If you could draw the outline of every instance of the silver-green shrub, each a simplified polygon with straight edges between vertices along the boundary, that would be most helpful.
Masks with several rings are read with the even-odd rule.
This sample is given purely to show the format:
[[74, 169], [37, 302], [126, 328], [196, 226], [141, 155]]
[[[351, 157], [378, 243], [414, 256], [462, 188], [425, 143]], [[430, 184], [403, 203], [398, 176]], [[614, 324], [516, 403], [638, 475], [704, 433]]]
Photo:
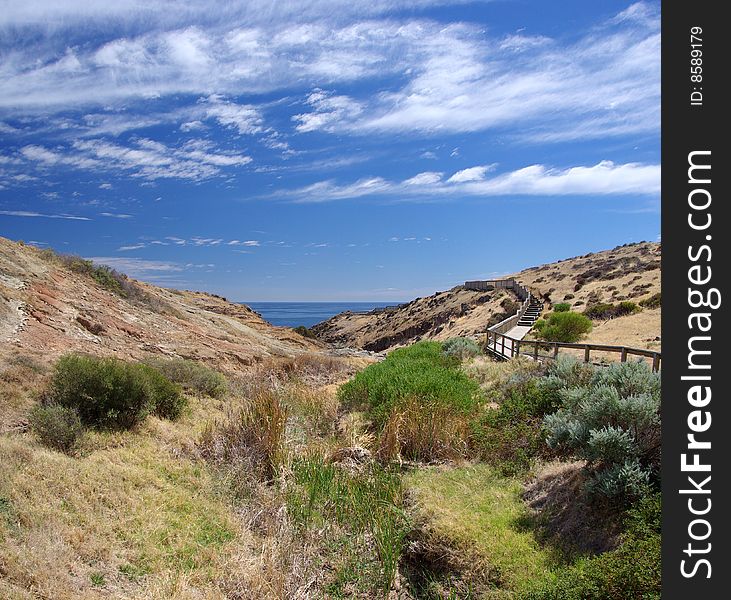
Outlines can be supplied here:
[[594, 368], [583, 365], [574, 360], [565, 358], [558, 361], [550, 368], [546, 383], [558, 389], [563, 406], [543, 419], [547, 444], [561, 453], [585, 459], [591, 475], [587, 488], [589, 492], [610, 498], [628, 500], [643, 495], [658, 478], [660, 457], [660, 378], [645, 362], [619, 363], [603, 368]]
[[461, 337], [456, 337], [449, 339], [443, 343], [443, 350], [446, 355], [456, 357], [463, 361], [466, 358], [471, 358], [480, 354], [480, 349], [478, 344], [472, 339]]

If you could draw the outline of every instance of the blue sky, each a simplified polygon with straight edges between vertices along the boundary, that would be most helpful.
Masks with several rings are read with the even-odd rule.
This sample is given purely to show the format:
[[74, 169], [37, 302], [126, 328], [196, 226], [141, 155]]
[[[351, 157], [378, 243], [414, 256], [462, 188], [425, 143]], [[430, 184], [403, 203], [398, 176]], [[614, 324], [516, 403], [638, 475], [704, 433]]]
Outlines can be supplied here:
[[0, 235], [92, 258], [144, 280], [171, 287], [210, 290], [236, 300], [406, 300], [460, 283], [634, 241], [658, 239], [660, 226], [660, 56], [659, 3], [514, 0], [467, 2], [444, 0], [376, 1], [320, 0], [234, 2], [149, 0], [0, 1]]

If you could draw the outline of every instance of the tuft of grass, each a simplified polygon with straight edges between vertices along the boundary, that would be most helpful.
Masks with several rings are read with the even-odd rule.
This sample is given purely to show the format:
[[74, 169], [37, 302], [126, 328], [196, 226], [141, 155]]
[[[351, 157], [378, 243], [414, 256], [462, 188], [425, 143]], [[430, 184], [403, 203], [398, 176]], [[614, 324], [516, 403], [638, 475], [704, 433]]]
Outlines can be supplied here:
[[[402, 507], [403, 495], [399, 474], [372, 462], [362, 471], [351, 472], [327, 461], [318, 455], [298, 457], [292, 464], [293, 485], [287, 492], [287, 506], [295, 524], [304, 530], [321, 529], [331, 529], [333, 541], [354, 535], [360, 542], [371, 540], [379, 565], [377, 587], [384, 596], [390, 590], [395, 578], [403, 548], [408, 526]], [[345, 568], [336, 575], [340, 584], [354, 578], [348, 573], [353, 566], [346, 562]]]
[[522, 589], [531, 582], [548, 576], [555, 561], [551, 552], [540, 547], [532, 534], [520, 525], [528, 512], [521, 498], [522, 488], [521, 480], [504, 477], [488, 465], [479, 464], [451, 469], [428, 468], [418, 469], [404, 476], [404, 484], [413, 500], [415, 519], [424, 539], [422, 543], [429, 546], [453, 569], [470, 578], [476, 587], [491, 588], [500, 587], [506, 598]]
[[167, 359], [157, 358], [151, 358], [144, 362], [161, 373], [171, 381], [183, 387], [186, 391], [209, 396], [213, 398], [222, 398], [228, 392], [228, 384], [225, 376], [219, 372], [212, 369], [199, 362], [180, 358]]
[[271, 481], [277, 474], [285, 459], [284, 437], [287, 420], [287, 410], [274, 390], [262, 390], [242, 408], [235, 412], [221, 423], [211, 422], [205, 428], [198, 443], [200, 451], [204, 458], [218, 465], [231, 464], [238, 465], [263, 481]]

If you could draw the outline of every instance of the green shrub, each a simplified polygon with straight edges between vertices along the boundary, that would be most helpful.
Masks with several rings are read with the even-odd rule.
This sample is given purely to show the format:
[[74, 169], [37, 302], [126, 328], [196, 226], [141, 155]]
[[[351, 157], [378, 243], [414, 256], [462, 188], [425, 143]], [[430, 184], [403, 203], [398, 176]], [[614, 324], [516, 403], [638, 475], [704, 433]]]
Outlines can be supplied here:
[[480, 347], [474, 340], [462, 337], [457, 337], [449, 339], [443, 343], [444, 353], [448, 356], [454, 356], [461, 360], [474, 357], [480, 354]]
[[661, 307], [661, 294], [662, 293], [658, 292], [649, 297], [644, 299], [639, 302], [639, 305], [645, 308], [652, 309]]
[[152, 398], [153, 412], [156, 416], [166, 419], [174, 420], [180, 417], [187, 405], [187, 401], [181, 392], [180, 386], [173, 382], [162, 373], [156, 369], [150, 366], [141, 364], [137, 366], [147, 380], [148, 392]]
[[547, 320], [546, 325], [537, 330], [537, 334], [543, 339], [550, 341], [570, 343], [576, 342], [591, 330], [592, 326], [590, 319], [581, 314], [573, 312], [553, 312]]
[[458, 369], [459, 361], [442, 353], [442, 345], [436, 342], [420, 342], [411, 346], [394, 350], [381, 362], [370, 365], [341, 387], [338, 393], [340, 401], [346, 406], [365, 408], [377, 426], [383, 426], [392, 412], [400, 403], [413, 398], [424, 404], [442, 405], [457, 413], [467, 414], [474, 410], [480, 399], [479, 385]]
[[186, 359], [165, 359], [156, 358], [145, 361], [146, 363], [156, 369], [171, 381], [178, 384], [189, 391], [215, 398], [221, 398], [226, 394], [228, 387], [227, 381], [224, 375], [207, 367], [202, 363]]
[[621, 537], [620, 546], [615, 550], [591, 557], [581, 559], [574, 564], [562, 570], [553, 578], [536, 585], [533, 589], [521, 595], [524, 600], [584, 600], [590, 598], [613, 600], [624, 600], [628, 598], [647, 600], [659, 600], [661, 588], [661, 537], [660, 532], [661, 510], [660, 493], [641, 499], [627, 514], [624, 532]]
[[384, 361], [369, 366], [340, 388], [338, 395], [343, 406], [361, 408], [366, 411], [380, 437], [380, 454], [383, 459], [389, 459], [397, 454], [410, 458], [428, 459], [460, 454], [466, 446], [467, 422], [478, 406], [482, 398], [479, 384], [459, 369], [459, 361], [453, 356], [447, 356], [442, 350], [442, 345], [436, 342], [421, 342], [391, 352]]
[[70, 354], [60, 358], [56, 364], [48, 395], [50, 401], [78, 411], [81, 421], [88, 425], [104, 428], [131, 428], [153, 411], [163, 416], [175, 416], [179, 414], [181, 403], [179, 388], [152, 367], [137, 363], [128, 363], [114, 358], [100, 358], [76, 354]]
[[502, 391], [498, 409], [486, 409], [479, 418], [473, 420], [471, 425], [470, 448], [481, 460], [498, 468], [503, 475], [510, 476], [523, 474], [530, 468], [532, 460], [538, 456], [547, 454], [543, 440], [542, 421], [544, 415], [555, 410], [560, 404], [560, 395], [552, 381], [546, 378], [530, 378], [509, 381]]
[[79, 447], [84, 435], [84, 429], [78, 414], [74, 409], [55, 404], [44, 406], [40, 404], [31, 410], [28, 419], [31, 430], [45, 446], [67, 454], [73, 454]]
[[547, 325], [547, 321], [544, 319], [538, 319], [533, 325], [533, 329], [534, 329], [539, 332], [543, 330], [543, 328]]
[[[587, 489], [592, 495], [599, 495], [625, 503], [646, 494], [651, 485], [658, 483], [660, 454], [660, 382], [658, 373], [653, 373], [646, 362], [614, 363], [607, 368], [597, 368], [589, 382], [566, 381], [560, 392], [563, 406], [544, 419], [548, 445], [566, 454], [586, 459], [591, 475]], [[561, 385], [561, 373], [554, 375], [554, 385]], [[567, 361], [563, 361], [561, 368], [566, 372]]]
[[301, 325], [294, 328], [294, 331], [300, 335], [306, 338], [312, 339], [316, 339], [316, 335], [308, 328], [302, 325]]
[[558, 303], [553, 306], [553, 311], [557, 313], [564, 312], [566, 312], [570, 310], [571, 306], [569, 303]]
[[588, 306], [584, 312], [587, 317], [594, 320], [601, 319], [610, 319], [627, 315], [632, 314], [641, 310], [637, 304], [631, 301], [623, 301], [616, 305], [609, 303], [598, 303]]

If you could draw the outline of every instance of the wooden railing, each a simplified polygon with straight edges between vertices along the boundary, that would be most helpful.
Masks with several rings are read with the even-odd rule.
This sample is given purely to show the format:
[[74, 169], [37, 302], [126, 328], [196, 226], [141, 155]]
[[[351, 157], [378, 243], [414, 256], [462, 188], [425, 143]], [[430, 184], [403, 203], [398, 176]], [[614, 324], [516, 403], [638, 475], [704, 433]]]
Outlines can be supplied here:
[[527, 340], [517, 340], [491, 328], [486, 334], [485, 345], [487, 349], [501, 357], [507, 359], [519, 356], [525, 356], [535, 360], [548, 359], [556, 359], [561, 349], [583, 352], [583, 360], [587, 363], [591, 362], [591, 352], [598, 352], [614, 353], [619, 354], [621, 362], [626, 362], [629, 356], [638, 356], [651, 359], [651, 366], [654, 373], [660, 370], [661, 356], [660, 352], [644, 349], [621, 346], [604, 345], [584, 343], [570, 343]]

